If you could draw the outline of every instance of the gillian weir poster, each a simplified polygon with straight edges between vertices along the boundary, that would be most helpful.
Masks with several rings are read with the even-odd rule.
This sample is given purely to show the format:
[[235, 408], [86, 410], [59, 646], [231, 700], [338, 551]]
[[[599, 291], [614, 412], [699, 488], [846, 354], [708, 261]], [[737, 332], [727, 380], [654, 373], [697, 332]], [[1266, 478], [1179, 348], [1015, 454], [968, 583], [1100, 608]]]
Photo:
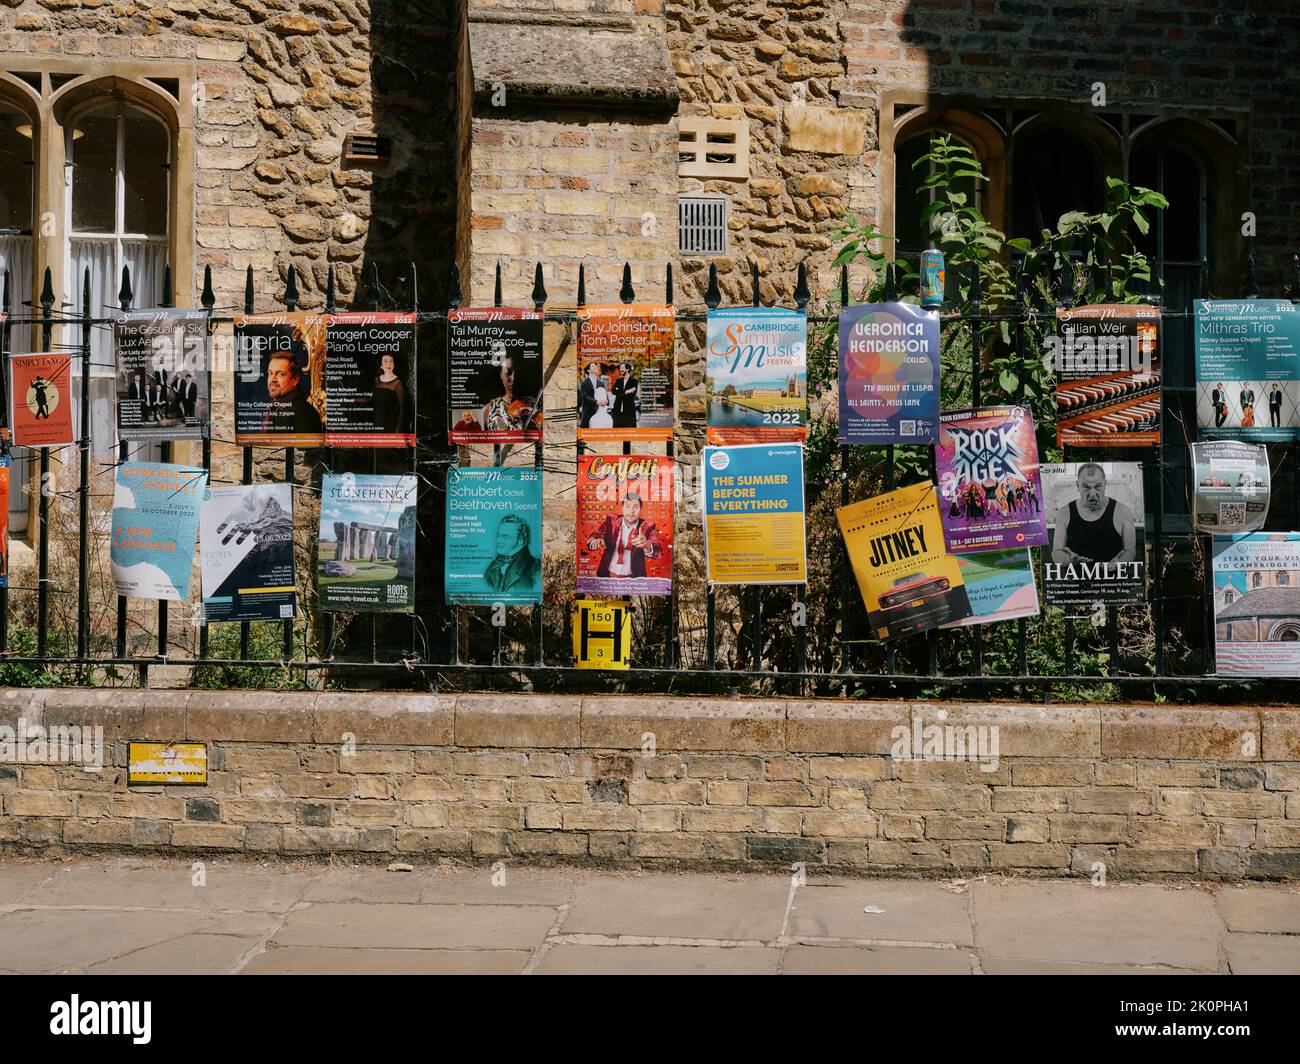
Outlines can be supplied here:
[[302, 313], [236, 316], [234, 325], [235, 347], [235, 440], [238, 445], [316, 447], [324, 445], [325, 401], [324, 376], [326, 325], [325, 316]]
[[924, 482], [840, 508], [837, 516], [872, 631], [883, 642], [970, 617], [972, 611], [957, 558], [945, 551], [935, 485]]
[[494, 308], [454, 310], [448, 314], [448, 353], [450, 401], [449, 438], [455, 444], [537, 442], [543, 437], [543, 312], [533, 310]]
[[326, 319], [324, 387], [328, 405], [325, 442], [332, 447], [415, 447], [415, 397], [416, 327], [414, 314], [382, 313], [352, 313], [329, 315]]
[[845, 307], [839, 317], [839, 443], [852, 445], [931, 444], [937, 439], [939, 411], [939, 314], [906, 303], [882, 303]]
[[579, 307], [578, 361], [578, 440], [670, 440], [673, 433], [675, 404], [674, 311], [670, 305], [626, 305]]
[[804, 454], [801, 444], [757, 444], [726, 447], [704, 447], [701, 460], [707, 580], [721, 584], [798, 584], [807, 580], [803, 468]]
[[577, 493], [577, 590], [580, 595], [612, 596], [631, 595], [666, 595], [671, 592], [673, 567], [674, 497], [673, 458], [660, 456], [610, 456], [584, 453], [578, 460]]
[[1213, 604], [1215, 623], [1215, 658], [1217, 674], [1283, 677], [1300, 677], [1300, 533], [1256, 533], [1234, 537], [1213, 537]]
[[1049, 531], [1049, 545], [1043, 552], [1043, 593], [1046, 604], [1070, 607], [1140, 603], [1146, 601], [1143, 476], [1141, 463], [1105, 463], [1088, 462], [1040, 466]]
[[1222, 535], [1239, 534], [1255, 531], [1264, 524], [1269, 510], [1271, 487], [1271, 469], [1266, 445], [1226, 439], [1191, 444], [1193, 472], [1193, 521], [1198, 531]]
[[207, 473], [201, 468], [161, 463], [125, 462], [117, 467], [112, 517], [111, 568], [118, 595], [172, 601], [188, 601], [190, 578], [199, 526], [201, 504], [206, 491]]
[[940, 627], [951, 628], [994, 622], [1039, 615], [1039, 607], [1032, 558], [1029, 550], [1005, 550], [955, 555], [972, 612], [970, 617], [946, 623]]
[[983, 408], [949, 413], [940, 417], [940, 433], [936, 456], [941, 512], [946, 548], [954, 553], [1040, 546], [1047, 542], [1035, 431], [1030, 412], [1021, 406]]
[[1104, 304], [1057, 310], [1059, 336], [1049, 338], [1049, 351], [1057, 380], [1058, 442], [1061, 446], [1154, 446], [1160, 443], [1161, 396], [1160, 309], [1136, 304]]
[[408, 475], [368, 475], [344, 473], [324, 475], [322, 482], [317, 577], [319, 599], [322, 609], [337, 611], [413, 613], [414, 607], [417, 477]]
[[533, 467], [488, 467], [468, 468], [451, 466], [448, 473], [445, 549], [445, 595], [449, 603], [526, 605], [542, 602], [542, 471]]
[[71, 379], [71, 355], [64, 353], [14, 354], [10, 356], [9, 369], [10, 407], [9, 414], [12, 439], [15, 445], [36, 448], [68, 446], [73, 443]]
[[293, 543], [292, 485], [284, 483], [212, 487], [202, 505], [200, 515], [200, 556], [204, 617], [207, 622], [291, 619], [295, 614], [296, 588]]
[[208, 315], [205, 311], [158, 309], [124, 314], [115, 319], [113, 332], [115, 360], [118, 437], [122, 440], [139, 441], [191, 440], [204, 438], [210, 418], [210, 377], [207, 350]]
[[1202, 437], [1278, 441], [1293, 440], [1300, 432], [1300, 305], [1287, 300], [1254, 299], [1241, 301], [1199, 300], [1195, 303], [1195, 339], [1197, 424]]
[[746, 444], [783, 441], [800, 443], [806, 438], [808, 414], [806, 353], [808, 320], [804, 311], [778, 308], [739, 308], [708, 311], [706, 371], [707, 439], [710, 444]]

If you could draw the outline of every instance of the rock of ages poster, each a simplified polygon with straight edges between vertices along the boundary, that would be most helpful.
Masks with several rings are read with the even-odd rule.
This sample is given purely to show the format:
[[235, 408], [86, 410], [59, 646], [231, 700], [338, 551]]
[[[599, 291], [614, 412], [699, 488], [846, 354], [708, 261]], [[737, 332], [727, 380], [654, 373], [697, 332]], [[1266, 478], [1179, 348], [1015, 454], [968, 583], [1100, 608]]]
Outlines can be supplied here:
[[1232, 438], [1269, 441], [1288, 441], [1300, 436], [1300, 305], [1287, 300], [1197, 300], [1195, 306], [1196, 411], [1200, 435], [1205, 438]]
[[234, 408], [236, 444], [281, 447], [318, 447], [324, 445], [325, 403], [324, 375], [326, 324], [325, 316], [305, 313], [238, 315], [234, 322], [235, 350]]
[[945, 551], [936, 490], [931, 482], [924, 482], [840, 508], [837, 516], [872, 631], [883, 642], [972, 616], [972, 611], [957, 558]]
[[804, 311], [778, 308], [740, 308], [708, 311], [706, 368], [707, 442], [722, 445], [785, 441], [802, 442], [807, 435], [808, 409], [806, 354], [808, 320]]
[[939, 314], [903, 302], [846, 306], [839, 315], [839, 443], [853, 445], [930, 444], [938, 438], [939, 396]]
[[206, 311], [158, 309], [123, 314], [115, 319], [113, 330], [115, 362], [118, 436], [120, 440], [141, 441], [187, 440], [203, 439], [210, 419], [210, 377], [207, 350], [207, 315]]
[[1040, 466], [1050, 544], [1043, 552], [1043, 597], [1046, 604], [1071, 607], [1141, 603], [1146, 600], [1143, 476], [1141, 464], [1084, 462]]
[[946, 623], [940, 627], [953, 628], [1039, 615], [1039, 606], [1031, 552], [1027, 550], [1006, 550], [955, 555], [962, 577], [972, 612], [970, 617]]
[[200, 559], [204, 617], [207, 622], [290, 619], [295, 615], [296, 588], [293, 543], [293, 486], [284, 482], [212, 487], [200, 510]]
[[414, 613], [414, 582], [416, 531], [417, 477], [409, 475], [342, 474], [324, 474], [322, 484], [317, 571], [318, 596], [322, 609], [333, 611]]
[[523, 442], [539, 442], [543, 435], [543, 368], [542, 359], [544, 316], [541, 311], [506, 308], [452, 310], [448, 315], [449, 417], [449, 440], [457, 444]]
[[674, 310], [670, 305], [626, 305], [579, 307], [579, 328], [577, 352], [578, 388], [578, 440], [665, 440], [672, 439], [675, 407]]
[[633, 595], [666, 595], [671, 592], [673, 565], [674, 503], [673, 457], [584, 454], [578, 458], [577, 493], [576, 587], [580, 595], [612, 596]]
[[326, 445], [342, 447], [415, 447], [415, 399], [416, 327], [414, 314], [384, 313], [351, 313], [326, 316], [324, 388], [327, 399]]
[[794, 584], [806, 582], [806, 538], [803, 470], [804, 454], [801, 444], [756, 444], [724, 447], [704, 447], [701, 458], [705, 543], [708, 582], [722, 584]]
[[1193, 475], [1193, 523], [1198, 531], [1223, 535], [1247, 533], [1259, 529], [1268, 517], [1271, 489], [1271, 469], [1266, 445], [1225, 439], [1191, 444]]
[[125, 462], [117, 467], [112, 517], [111, 568], [118, 595], [170, 601], [188, 601], [190, 578], [199, 526], [201, 504], [206, 491], [207, 473], [201, 468], [165, 463]]
[[1213, 537], [1213, 605], [1215, 625], [1215, 661], [1217, 674], [1286, 677], [1300, 677], [1300, 533], [1256, 533], [1233, 537]]
[[1029, 410], [1018, 405], [960, 411], [941, 415], [936, 457], [941, 511], [946, 550], [956, 553], [1039, 546], [1047, 542], [1035, 431]]
[[542, 471], [534, 467], [483, 467], [471, 468], [452, 466], [448, 472], [445, 549], [445, 596], [449, 603], [528, 605], [542, 602]]
[[1161, 399], [1160, 312], [1156, 307], [1132, 304], [1104, 304], [1057, 310], [1059, 336], [1050, 338], [1050, 353], [1057, 380], [1058, 441], [1061, 446], [1134, 447], [1160, 444]]
[[10, 427], [14, 444], [33, 448], [70, 446], [73, 442], [71, 379], [71, 355], [66, 353], [46, 353], [42, 354], [12, 354], [9, 361]]

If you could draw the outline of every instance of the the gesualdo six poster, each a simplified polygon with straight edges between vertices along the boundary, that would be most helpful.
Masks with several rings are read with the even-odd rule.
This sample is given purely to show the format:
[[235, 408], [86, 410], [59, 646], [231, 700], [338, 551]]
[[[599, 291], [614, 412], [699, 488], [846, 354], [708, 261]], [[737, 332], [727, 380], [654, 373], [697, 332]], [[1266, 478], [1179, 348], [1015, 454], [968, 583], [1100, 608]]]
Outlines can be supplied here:
[[343, 474], [323, 475], [318, 548], [317, 584], [320, 606], [331, 611], [412, 613], [414, 609], [417, 477], [408, 475]]
[[448, 314], [448, 377], [450, 410], [449, 441], [459, 444], [525, 442], [541, 441], [543, 433], [543, 377], [542, 354], [544, 317], [541, 311], [510, 308], [455, 309]]
[[207, 474], [202, 468], [163, 463], [125, 462], [117, 466], [111, 527], [112, 531], [110, 556], [112, 575], [119, 595], [171, 601], [187, 601], [198, 532], [201, 503], [206, 492]]
[[839, 316], [839, 443], [853, 445], [930, 444], [937, 439], [939, 410], [939, 315], [905, 302], [846, 306]]
[[577, 354], [578, 384], [577, 402], [578, 420], [577, 435], [580, 440], [667, 440], [672, 438], [675, 412], [674, 311], [670, 305], [626, 305], [580, 307]]
[[234, 396], [235, 442], [239, 445], [323, 447], [326, 404], [324, 382], [326, 320], [323, 315], [300, 313], [237, 316], [234, 323], [235, 353]]
[[802, 441], [807, 437], [808, 409], [806, 353], [807, 339], [807, 316], [803, 311], [778, 308], [739, 308], [707, 312], [706, 398], [708, 406], [706, 431], [708, 443], [723, 445]]
[[131, 312], [117, 317], [113, 329], [115, 360], [118, 439], [140, 441], [192, 440], [204, 438], [210, 415], [210, 378], [207, 351], [207, 313], [203, 311], [162, 309]]
[[577, 593], [602, 596], [670, 594], [672, 584], [674, 516], [673, 458], [669, 457], [584, 454], [579, 457], [577, 484]]
[[285, 483], [264, 483], [212, 487], [200, 510], [200, 555], [204, 616], [208, 622], [288, 619], [294, 617], [296, 592], [293, 543], [292, 485]]
[[327, 400], [326, 445], [345, 447], [413, 447], [415, 443], [415, 315], [393, 313], [352, 313], [329, 315], [326, 320], [324, 387]]

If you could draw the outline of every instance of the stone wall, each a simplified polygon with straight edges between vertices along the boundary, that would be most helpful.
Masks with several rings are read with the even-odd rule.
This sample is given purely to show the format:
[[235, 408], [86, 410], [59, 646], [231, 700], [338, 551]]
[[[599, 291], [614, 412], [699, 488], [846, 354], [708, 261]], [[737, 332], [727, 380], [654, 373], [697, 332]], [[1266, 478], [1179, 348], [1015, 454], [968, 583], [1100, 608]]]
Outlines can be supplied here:
[[[1125, 877], [1171, 874], [1217, 878], [1300, 878], [1300, 710], [1151, 706], [1054, 706], [481, 695], [316, 695], [52, 690], [4, 692], [0, 724], [101, 725], [112, 763], [97, 775], [72, 766], [0, 764], [0, 838], [8, 847], [140, 849], [191, 852], [226, 850], [285, 855], [347, 853], [383, 860], [439, 857], [591, 860], [624, 864], [684, 863], [701, 867], [785, 866], [802, 861], [812, 870], [873, 874], [965, 875], [988, 871], [1062, 875]], [[207, 787], [127, 787], [126, 742], [183, 738], [209, 743], [210, 775]], [[998, 728], [997, 760], [929, 760], [898, 757], [897, 736], [930, 726]]]

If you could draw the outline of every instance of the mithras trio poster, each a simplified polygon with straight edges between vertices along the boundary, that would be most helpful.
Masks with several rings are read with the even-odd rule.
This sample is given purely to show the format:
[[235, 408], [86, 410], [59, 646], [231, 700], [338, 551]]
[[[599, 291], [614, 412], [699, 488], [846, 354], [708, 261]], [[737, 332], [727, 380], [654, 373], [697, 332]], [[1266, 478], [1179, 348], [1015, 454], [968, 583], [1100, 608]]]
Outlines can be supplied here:
[[1252, 300], [1197, 300], [1195, 304], [1195, 339], [1197, 424], [1203, 437], [1279, 441], [1293, 440], [1300, 432], [1300, 305], [1287, 300], [1256, 299]]
[[1029, 410], [1018, 405], [975, 409], [942, 414], [936, 456], [941, 512], [946, 549], [954, 553], [1040, 546], [1047, 542], [1035, 429]]
[[200, 510], [207, 486], [207, 473], [201, 468], [166, 463], [126, 462], [117, 466], [111, 526], [112, 530], [110, 557], [112, 574], [118, 595], [170, 601], [187, 601], [189, 597], [189, 585], [199, 527]]
[[706, 378], [708, 443], [721, 445], [803, 441], [807, 435], [808, 412], [806, 353], [808, 320], [804, 311], [778, 308], [739, 308], [707, 312]]
[[839, 315], [839, 443], [854, 445], [931, 444], [937, 439], [939, 410], [939, 314], [903, 302], [846, 306]]
[[295, 615], [296, 590], [293, 539], [293, 486], [286, 483], [263, 483], [212, 487], [200, 510], [200, 559], [204, 617], [207, 622], [291, 619]]
[[1215, 625], [1215, 662], [1217, 674], [1286, 677], [1300, 677], [1300, 533], [1255, 533], [1236, 537], [1218, 536], [1213, 537], [1213, 605]]
[[122, 440], [139, 441], [188, 440], [203, 439], [209, 422], [211, 390], [207, 349], [208, 315], [205, 311], [160, 309], [125, 313], [115, 319], [113, 331], [115, 359], [118, 438]]
[[324, 382], [328, 416], [325, 427], [325, 443], [332, 447], [415, 447], [415, 397], [416, 327], [414, 314], [384, 313], [348, 313], [329, 315], [326, 319]]
[[580, 307], [577, 355], [578, 383], [578, 440], [671, 440], [675, 413], [674, 309], [667, 305], [623, 305]]
[[10, 397], [9, 423], [14, 445], [36, 448], [68, 446], [73, 443], [71, 380], [71, 355], [66, 353], [45, 353], [41, 354], [11, 354], [9, 365], [9, 381]]
[[1146, 601], [1143, 477], [1142, 464], [1083, 462], [1040, 466], [1050, 543], [1043, 553], [1043, 600], [1050, 605], [1084, 607], [1138, 603]]
[[707, 580], [720, 584], [795, 584], [807, 582], [803, 450], [802, 444], [752, 444], [726, 447], [704, 447], [701, 460]]
[[631, 595], [666, 595], [671, 592], [673, 567], [674, 497], [673, 457], [584, 454], [579, 457], [577, 481], [577, 590], [580, 595], [612, 596]]
[[457, 444], [525, 442], [539, 442], [543, 435], [543, 373], [542, 356], [544, 317], [541, 311], [507, 308], [453, 310], [448, 314], [449, 418], [449, 440]]
[[526, 605], [542, 602], [542, 471], [534, 467], [451, 467], [448, 471], [445, 549], [445, 597], [449, 603]]
[[1057, 310], [1059, 336], [1049, 338], [1050, 352], [1057, 380], [1058, 442], [1061, 446], [1134, 447], [1159, 445], [1161, 415], [1160, 312], [1157, 307], [1135, 304], [1100, 304]]
[[238, 445], [313, 447], [324, 446], [325, 402], [324, 377], [326, 322], [324, 315], [298, 313], [236, 316], [234, 326], [235, 348], [235, 381], [234, 385], [235, 441]]
[[319, 603], [325, 611], [413, 613], [414, 609], [414, 574], [416, 535], [417, 477], [409, 475], [342, 474], [325, 474], [322, 479], [317, 576]]

